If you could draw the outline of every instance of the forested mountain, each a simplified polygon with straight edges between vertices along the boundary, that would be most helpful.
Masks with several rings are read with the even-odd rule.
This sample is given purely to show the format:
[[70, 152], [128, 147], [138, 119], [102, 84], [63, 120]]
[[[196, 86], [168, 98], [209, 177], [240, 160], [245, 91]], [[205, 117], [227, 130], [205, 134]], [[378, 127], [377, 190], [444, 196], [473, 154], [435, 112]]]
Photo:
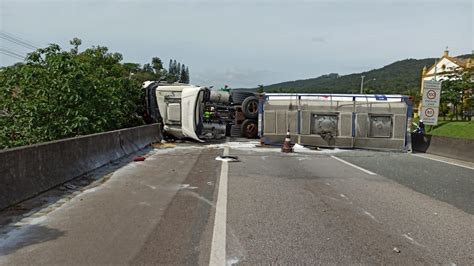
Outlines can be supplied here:
[[[364, 92], [369, 93], [387, 93], [414, 94], [420, 90], [421, 73], [424, 66], [428, 67], [434, 64], [436, 58], [428, 58], [424, 59], [407, 59], [395, 62], [381, 68], [359, 73], [355, 73], [347, 75], [339, 75], [335, 73], [320, 76], [316, 78], [284, 82], [263, 87], [265, 92], [316, 92], [347, 93], [356, 93], [360, 92], [361, 76], [365, 76], [364, 85]], [[472, 55], [462, 55], [461, 58], [467, 58]]]

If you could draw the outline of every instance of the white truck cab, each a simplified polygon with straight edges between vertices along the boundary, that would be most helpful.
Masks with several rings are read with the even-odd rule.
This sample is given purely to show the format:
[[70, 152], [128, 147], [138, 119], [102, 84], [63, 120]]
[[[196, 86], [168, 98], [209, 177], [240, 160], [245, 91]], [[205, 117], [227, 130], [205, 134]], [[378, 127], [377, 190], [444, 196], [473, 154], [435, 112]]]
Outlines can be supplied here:
[[178, 138], [190, 138], [200, 142], [204, 141], [198, 137], [202, 134], [203, 128], [203, 123], [204, 103], [209, 97], [209, 92], [208, 88], [185, 84], [174, 84], [160, 85], [148, 82], [144, 82], [143, 86], [145, 89], [152, 86], [147, 95], [151, 103], [156, 103], [163, 126], [163, 131]]

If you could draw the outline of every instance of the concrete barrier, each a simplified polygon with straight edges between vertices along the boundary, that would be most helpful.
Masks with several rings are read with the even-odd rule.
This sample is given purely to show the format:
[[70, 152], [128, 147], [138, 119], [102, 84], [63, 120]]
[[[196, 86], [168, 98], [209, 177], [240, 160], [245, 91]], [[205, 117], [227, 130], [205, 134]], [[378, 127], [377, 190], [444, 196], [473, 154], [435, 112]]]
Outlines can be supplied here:
[[418, 134], [412, 134], [412, 147], [413, 151], [433, 154], [447, 157], [466, 161], [470, 162], [474, 162], [474, 140], [470, 139], [463, 139], [447, 137], [440, 136], [426, 135], [422, 136]]
[[122, 157], [139, 150], [152, 143], [160, 140], [161, 136], [158, 124], [148, 125], [89, 135], [11, 149], [0, 151], [0, 210], [64, 183]]

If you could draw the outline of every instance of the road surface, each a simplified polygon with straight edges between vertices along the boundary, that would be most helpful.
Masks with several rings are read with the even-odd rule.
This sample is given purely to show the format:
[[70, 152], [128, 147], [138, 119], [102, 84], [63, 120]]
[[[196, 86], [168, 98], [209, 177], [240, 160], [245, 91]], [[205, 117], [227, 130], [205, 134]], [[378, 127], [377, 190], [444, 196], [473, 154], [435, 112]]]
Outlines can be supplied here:
[[[346, 264], [350, 263], [391, 264], [445, 264], [474, 265], [474, 166], [467, 164], [448, 163], [411, 154], [365, 151], [326, 150], [322, 151], [303, 150], [297, 153], [287, 154], [280, 153], [278, 148], [258, 148], [251, 142], [229, 142], [214, 145], [181, 144], [169, 149], [155, 149], [148, 152], [144, 162], [131, 162], [129, 157], [105, 172], [96, 182], [82, 186], [70, 186], [65, 193], [51, 197], [41, 196], [23, 204], [29, 206], [42, 201], [43, 205], [30, 211], [16, 207], [1, 213], [0, 244], [0, 265], [36, 264], [40, 265], [115, 264], [147, 265], [154, 264], [193, 264], [208, 265], [239, 264], [246, 265], [275, 263], [284, 264]], [[216, 157], [225, 153], [239, 157], [239, 162], [219, 162]]]

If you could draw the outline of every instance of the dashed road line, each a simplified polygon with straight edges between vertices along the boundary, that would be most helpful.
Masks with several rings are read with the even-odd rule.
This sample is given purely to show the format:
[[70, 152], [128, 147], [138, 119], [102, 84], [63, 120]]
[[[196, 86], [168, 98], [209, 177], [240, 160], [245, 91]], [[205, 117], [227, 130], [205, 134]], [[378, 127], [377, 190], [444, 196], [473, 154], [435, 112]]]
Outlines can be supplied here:
[[335, 159], [343, 163], [353, 167], [366, 173], [370, 175], [375, 175], [377, 174], [368, 170], [353, 164], [344, 160], [333, 155], [330, 156], [330, 157]]

